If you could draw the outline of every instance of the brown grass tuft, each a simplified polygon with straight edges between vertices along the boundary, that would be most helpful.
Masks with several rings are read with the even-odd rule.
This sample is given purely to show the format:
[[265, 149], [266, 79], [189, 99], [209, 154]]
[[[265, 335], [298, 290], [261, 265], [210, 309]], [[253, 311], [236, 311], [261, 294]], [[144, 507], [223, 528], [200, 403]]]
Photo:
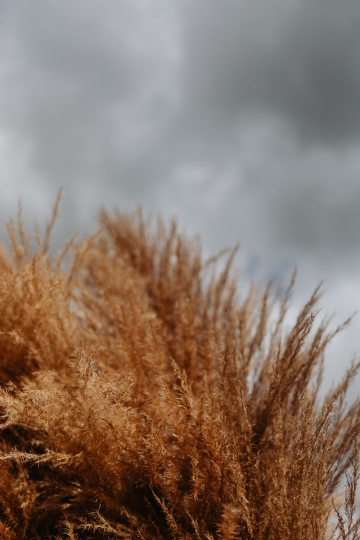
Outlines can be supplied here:
[[[342, 380], [321, 404], [318, 397], [325, 349], [332, 337], [350, 321], [330, 334], [327, 320], [317, 324], [319, 287], [300, 312], [295, 325], [287, 331], [285, 319], [295, 280], [295, 273], [284, 295], [270, 283], [264, 292], [253, 286], [245, 297], [240, 296], [232, 265], [235, 250], [230, 251], [221, 267], [221, 255], [203, 262], [199, 241], [189, 241], [179, 234], [175, 221], [167, 228], [160, 219], [155, 229], [140, 211], [130, 215], [100, 213], [101, 227], [97, 234], [78, 245], [73, 238], [55, 258], [49, 255], [50, 234], [57, 212], [59, 198], [43, 240], [37, 232], [38, 252], [31, 255], [20, 212], [17, 226], [9, 224], [12, 255], [0, 248], [0, 398], [1, 420], [0, 459], [0, 537], [5, 540], [67, 539], [218, 540], [359, 540], [360, 521], [356, 516], [356, 489], [359, 473], [360, 400], [346, 410], [345, 395], [360, 366], [354, 361]], [[344, 501], [339, 492], [344, 475], [348, 479]], [[71, 255], [70, 269], [64, 268], [64, 257]]]

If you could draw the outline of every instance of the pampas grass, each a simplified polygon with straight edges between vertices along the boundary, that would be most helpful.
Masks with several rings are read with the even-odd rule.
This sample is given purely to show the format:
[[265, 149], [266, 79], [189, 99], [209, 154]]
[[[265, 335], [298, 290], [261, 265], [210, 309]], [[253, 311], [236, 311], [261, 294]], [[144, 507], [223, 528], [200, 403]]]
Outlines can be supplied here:
[[[57, 256], [49, 255], [50, 235], [57, 214], [58, 200], [43, 240], [37, 232], [38, 250], [32, 254], [20, 214], [17, 225], [9, 224], [12, 255], [2, 246], [0, 254], [0, 400], [1, 418], [0, 461], [0, 537], [5, 540], [67, 539], [218, 540], [358, 540], [360, 523], [356, 516], [356, 489], [359, 473], [360, 401], [346, 407], [345, 395], [360, 366], [354, 361], [341, 382], [318, 403], [325, 349], [332, 338], [345, 325], [329, 333], [327, 321], [317, 323], [319, 287], [301, 310], [293, 327], [286, 329], [285, 320], [295, 280], [294, 274], [284, 295], [271, 282], [265, 290], [254, 287], [243, 297], [231, 265], [236, 250], [203, 261], [199, 240], [190, 241], [179, 234], [175, 221], [167, 227], [160, 219], [155, 227], [139, 211], [129, 215], [101, 213], [99, 232], [79, 244], [73, 238]], [[344, 477], [347, 483], [344, 497], [339, 492]]]

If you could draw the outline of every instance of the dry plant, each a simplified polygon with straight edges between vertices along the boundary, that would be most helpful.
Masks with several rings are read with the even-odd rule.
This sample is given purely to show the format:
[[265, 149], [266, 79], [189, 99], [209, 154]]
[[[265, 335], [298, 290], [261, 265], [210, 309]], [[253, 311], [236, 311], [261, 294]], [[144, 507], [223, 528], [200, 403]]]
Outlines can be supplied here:
[[[318, 404], [325, 348], [341, 327], [329, 333], [327, 320], [317, 324], [319, 287], [303, 307], [294, 326], [287, 330], [285, 320], [295, 280], [294, 274], [284, 295], [272, 282], [264, 291], [253, 286], [242, 299], [232, 267], [235, 250], [208, 260], [203, 262], [199, 240], [190, 241], [179, 234], [175, 221], [168, 228], [160, 219], [156, 227], [144, 219], [140, 210], [130, 215], [100, 213], [100, 231], [78, 245], [73, 238], [57, 256], [49, 256], [49, 242], [59, 200], [43, 240], [37, 232], [38, 250], [32, 255], [21, 216], [9, 226], [12, 256], [2, 247], [0, 254], [0, 404], [1, 414], [0, 465], [0, 537], [4, 540], [68, 539], [217, 540], [359, 540], [360, 523], [356, 516], [356, 487], [359, 473], [360, 400], [348, 407], [344, 396], [360, 365], [353, 362], [341, 383]], [[338, 497], [343, 477], [347, 478], [345, 498]]]

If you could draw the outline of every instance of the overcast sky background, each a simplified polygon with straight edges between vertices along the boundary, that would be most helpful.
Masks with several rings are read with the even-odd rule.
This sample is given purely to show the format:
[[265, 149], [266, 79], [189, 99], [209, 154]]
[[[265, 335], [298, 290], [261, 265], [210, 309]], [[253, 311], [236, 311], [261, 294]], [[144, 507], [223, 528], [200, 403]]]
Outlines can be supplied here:
[[[360, 5], [359, 1], [222, 0], [85, 0], [3, 0], [0, 5], [1, 151], [0, 195], [1, 239], [5, 238], [4, 220], [15, 215], [21, 197], [27, 222], [48, 220], [58, 188], [65, 188], [55, 235], [55, 243], [68, 238], [77, 230], [83, 235], [96, 230], [99, 208], [132, 210], [140, 203], [144, 209], [168, 217], [177, 215], [181, 230], [200, 234], [207, 255], [241, 240], [241, 247], [237, 262], [243, 268], [243, 287], [251, 275], [260, 283], [271, 276], [288, 277], [297, 262], [299, 270], [292, 311], [293, 317], [323, 278], [325, 293], [321, 301], [324, 315], [336, 312], [335, 325], [360, 308]], [[360, 352], [360, 313], [349, 328], [336, 338], [328, 351], [326, 381], [338, 380], [356, 351]]]

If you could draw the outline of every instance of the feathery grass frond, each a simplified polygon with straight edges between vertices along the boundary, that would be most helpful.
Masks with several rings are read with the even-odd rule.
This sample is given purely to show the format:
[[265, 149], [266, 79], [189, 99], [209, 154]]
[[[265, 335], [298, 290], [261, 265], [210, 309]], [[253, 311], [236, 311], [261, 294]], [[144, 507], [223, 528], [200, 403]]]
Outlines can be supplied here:
[[[232, 264], [237, 247], [204, 261], [199, 240], [190, 241], [180, 234], [175, 220], [168, 227], [159, 219], [155, 227], [139, 210], [133, 214], [100, 214], [100, 231], [79, 244], [74, 236], [54, 258], [49, 254], [50, 236], [58, 211], [60, 192], [43, 240], [38, 233], [38, 251], [32, 254], [19, 207], [17, 227], [10, 221], [11, 257], [2, 245], [0, 255], [0, 535], [4, 540], [93, 539], [113, 538], [151, 540], [359, 540], [360, 520], [356, 511], [356, 492], [359, 473], [360, 398], [346, 410], [346, 394], [360, 367], [354, 359], [341, 382], [318, 404], [326, 348], [333, 337], [350, 323], [350, 319], [329, 333], [329, 319], [318, 322], [321, 286], [317, 287], [289, 330], [285, 322], [295, 282], [295, 271], [287, 287], [270, 282], [264, 290], [253, 284], [244, 297]], [[345, 494], [340, 491], [342, 479], [347, 479]]]

